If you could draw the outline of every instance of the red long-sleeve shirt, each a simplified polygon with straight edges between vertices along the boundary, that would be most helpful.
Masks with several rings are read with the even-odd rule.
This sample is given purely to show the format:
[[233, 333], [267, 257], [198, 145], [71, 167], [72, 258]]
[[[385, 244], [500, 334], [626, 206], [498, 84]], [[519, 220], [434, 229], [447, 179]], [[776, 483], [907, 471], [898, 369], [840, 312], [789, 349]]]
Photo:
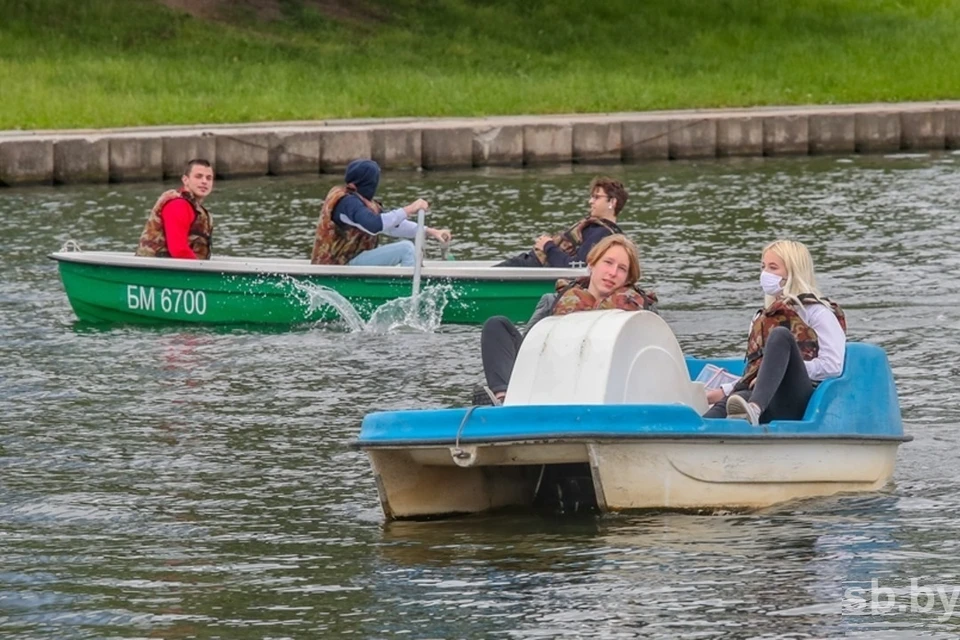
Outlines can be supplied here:
[[197, 259], [196, 255], [189, 245], [189, 231], [195, 219], [196, 215], [191, 205], [184, 198], [178, 198], [166, 204], [162, 209], [160, 215], [163, 225], [168, 251], [172, 258]]

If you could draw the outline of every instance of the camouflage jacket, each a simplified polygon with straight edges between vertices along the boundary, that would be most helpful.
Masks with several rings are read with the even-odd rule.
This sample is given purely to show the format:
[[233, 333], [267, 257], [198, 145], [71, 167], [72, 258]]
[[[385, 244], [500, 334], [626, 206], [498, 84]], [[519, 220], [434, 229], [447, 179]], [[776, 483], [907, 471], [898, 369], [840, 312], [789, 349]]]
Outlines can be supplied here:
[[166, 191], [158, 198], [149, 215], [139, 240], [135, 255], [146, 257], [170, 257], [161, 216], [161, 212], [166, 205], [176, 199], [182, 198], [188, 202], [193, 209], [195, 216], [188, 233], [188, 244], [198, 259], [205, 260], [211, 258], [213, 225], [211, 214], [203, 206], [199, 204], [189, 192], [184, 189]]
[[311, 257], [311, 264], [345, 265], [360, 253], [378, 247], [379, 236], [358, 229], [335, 223], [333, 216], [336, 205], [346, 196], [353, 195], [361, 199], [366, 207], [379, 216], [382, 210], [378, 202], [368, 200], [355, 191], [350, 190], [345, 186], [334, 186], [328, 193], [322, 206], [315, 236], [315, 241]]
[[[602, 226], [608, 229], [611, 234], [623, 234], [622, 230], [614, 222], [604, 219], [587, 216], [563, 232], [552, 236], [553, 242], [570, 257], [575, 257], [583, 241], [583, 234], [585, 229], [590, 226]], [[548, 265], [548, 260], [545, 251], [534, 248], [534, 252], [541, 265]]]
[[[804, 322], [795, 307], [795, 303], [781, 296], [768, 307], [757, 311], [752, 322], [745, 359], [746, 367], [744, 374], [734, 387], [734, 392], [750, 388], [758, 373], [763, 356], [764, 345], [773, 328], [782, 326], [788, 329], [796, 340], [804, 361], [812, 360], [817, 357], [819, 352], [819, 343], [817, 333]], [[842, 328], [846, 333], [846, 323], [843, 311], [836, 303], [824, 298], [822, 299], [836, 316]], [[820, 304], [813, 295], [802, 294], [798, 297], [803, 304]]]
[[588, 291], [589, 277], [582, 277], [572, 281], [561, 279], [556, 283], [557, 297], [551, 311], [551, 315], [564, 315], [578, 311], [591, 310], [618, 309], [629, 311], [644, 310], [651, 310], [656, 312], [657, 296], [652, 292], [648, 293], [641, 289], [637, 285], [625, 286], [599, 301]]

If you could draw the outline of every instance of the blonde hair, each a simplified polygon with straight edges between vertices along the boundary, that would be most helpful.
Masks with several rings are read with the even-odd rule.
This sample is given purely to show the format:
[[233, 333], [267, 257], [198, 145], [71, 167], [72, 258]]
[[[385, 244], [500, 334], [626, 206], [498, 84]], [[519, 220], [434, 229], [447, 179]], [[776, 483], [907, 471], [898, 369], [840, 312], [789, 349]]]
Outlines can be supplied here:
[[[807, 247], [800, 242], [792, 240], [777, 240], [764, 247], [761, 257], [769, 251], [777, 255], [782, 261], [787, 274], [781, 295], [797, 304], [801, 304], [798, 296], [805, 294], [811, 295], [821, 302], [823, 297], [817, 286], [812, 257]], [[776, 298], [772, 296], [765, 296], [765, 306], [769, 306]]]
[[619, 246], [623, 248], [627, 255], [629, 264], [627, 278], [625, 285], [629, 286], [638, 282], [641, 276], [641, 269], [638, 250], [635, 244], [629, 239], [621, 234], [614, 234], [604, 238], [592, 248], [587, 257], [587, 264], [591, 267], [597, 264], [606, 252], [613, 246]]

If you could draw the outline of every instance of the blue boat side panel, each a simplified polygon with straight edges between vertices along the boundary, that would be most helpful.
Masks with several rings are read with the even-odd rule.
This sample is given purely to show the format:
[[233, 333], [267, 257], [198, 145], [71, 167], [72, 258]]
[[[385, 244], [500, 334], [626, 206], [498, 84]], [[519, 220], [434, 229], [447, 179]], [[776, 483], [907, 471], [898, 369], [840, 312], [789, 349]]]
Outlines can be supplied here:
[[[685, 405], [560, 405], [487, 407], [380, 412], [368, 414], [363, 421], [357, 442], [358, 446], [449, 442], [469, 442], [560, 438], [689, 437], [903, 437], [903, 426], [891, 370], [884, 351], [875, 345], [851, 342], [847, 348], [845, 370], [841, 377], [824, 382], [816, 389], [803, 420], [774, 422], [759, 428], [739, 419], [705, 419]], [[712, 362], [738, 373], [742, 371], [742, 360], [702, 360], [687, 358], [688, 370], [699, 372], [705, 363]], [[740, 369], [731, 368], [738, 362]]]
[[[668, 432], [674, 433], [699, 434], [707, 432], [706, 421], [690, 408], [682, 405], [529, 405], [512, 407], [477, 407], [464, 422], [468, 409], [451, 409], [370, 413], [363, 421], [359, 438], [360, 443], [384, 443], [392, 440], [411, 441], [455, 441], [459, 431], [461, 441], [500, 439], [546, 439], [564, 437], [611, 437]], [[711, 432], [739, 433], [744, 421], [710, 421]]]
[[[839, 377], [822, 382], [815, 391], [809, 403], [802, 422], [822, 425], [832, 433], [882, 435], [903, 435], [903, 426], [897, 393], [890, 365], [885, 352], [878, 346], [862, 343], [848, 343], [843, 374]], [[768, 426], [772, 430], [778, 430], [798, 423], [794, 421], [774, 421]]]

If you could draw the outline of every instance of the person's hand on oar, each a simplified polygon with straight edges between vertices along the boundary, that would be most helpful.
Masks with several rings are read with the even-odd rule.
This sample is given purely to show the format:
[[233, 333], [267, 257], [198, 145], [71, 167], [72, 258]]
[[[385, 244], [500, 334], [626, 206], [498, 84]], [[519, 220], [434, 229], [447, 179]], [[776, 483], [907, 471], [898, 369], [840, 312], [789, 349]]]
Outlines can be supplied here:
[[432, 229], [428, 228], [428, 233], [430, 233], [431, 237], [438, 241], [440, 245], [440, 260], [451, 260], [454, 258], [449, 253], [449, 247], [452, 237], [452, 233], [447, 229]]
[[428, 201], [422, 198], [420, 198], [402, 208], [408, 217], [416, 216], [419, 210], [429, 211], [430, 205]]
[[[442, 244], [449, 243], [452, 235], [449, 229], [437, 229], [424, 226], [424, 230], [427, 236], [436, 240]], [[425, 214], [430, 211], [430, 205], [427, 200], [420, 198], [404, 207], [403, 208], [408, 217], [417, 215], [420, 210], [423, 210]]]
[[436, 229], [428, 227], [426, 229], [429, 236], [442, 244], [449, 244], [452, 238], [452, 232], [448, 229]]

